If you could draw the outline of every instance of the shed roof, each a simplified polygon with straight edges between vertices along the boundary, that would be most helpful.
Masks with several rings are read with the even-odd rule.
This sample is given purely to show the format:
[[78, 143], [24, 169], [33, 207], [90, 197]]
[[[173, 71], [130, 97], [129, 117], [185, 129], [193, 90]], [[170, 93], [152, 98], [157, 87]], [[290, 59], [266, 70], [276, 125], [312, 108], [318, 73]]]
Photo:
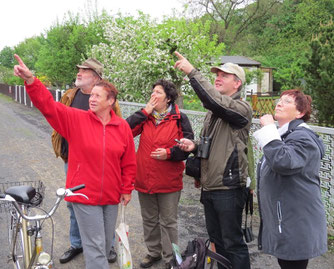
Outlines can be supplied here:
[[217, 59], [220, 60], [221, 64], [228, 63], [226, 62], [231, 62], [237, 64], [241, 66], [255, 66], [260, 67], [261, 65], [261, 63], [244, 56], [222, 56]]

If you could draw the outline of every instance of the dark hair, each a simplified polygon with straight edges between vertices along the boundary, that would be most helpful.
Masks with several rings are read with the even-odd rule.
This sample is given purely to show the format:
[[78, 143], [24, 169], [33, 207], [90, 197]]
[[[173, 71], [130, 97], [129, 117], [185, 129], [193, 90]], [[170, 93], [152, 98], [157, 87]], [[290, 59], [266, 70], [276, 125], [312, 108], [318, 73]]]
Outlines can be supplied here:
[[174, 104], [176, 100], [178, 97], [178, 92], [174, 83], [170, 81], [162, 79], [160, 79], [154, 83], [152, 87], [153, 90], [157, 85], [162, 86], [166, 95], [167, 99], [169, 99], [168, 105], [169, 104]]
[[95, 86], [99, 86], [103, 88], [106, 92], [107, 90], [107, 99], [114, 98], [116, 102], [117, 95], [118, 93], [118, 91], [115, 86], [111, 83], [107, 81], [102, 79], [103, 80], [98, 81], [95, 85]]
[[305, 113], [303, 117], [300, 119], [303, 119], [305, 122], [309, 120], [312, 110], [311, 106], [312, 100], [311, 96], [305, 94], [301, 91], [297, 89], [290, 89], [281, 93], [281, 97], [285, 95], [288, 95], [293, 97], [295, 101], [296, 108], [299, 112], [304, 113]]

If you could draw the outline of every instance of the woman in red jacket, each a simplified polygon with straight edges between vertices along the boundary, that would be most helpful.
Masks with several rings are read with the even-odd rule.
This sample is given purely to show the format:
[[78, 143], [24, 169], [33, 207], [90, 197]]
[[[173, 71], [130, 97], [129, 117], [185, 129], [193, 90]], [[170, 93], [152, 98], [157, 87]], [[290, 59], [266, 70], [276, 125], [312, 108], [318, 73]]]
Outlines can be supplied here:
[[141, 134], [139, 146], [137, 153], [137, 172], [135, 184], [135, 188], [138, 192], [144, 230], [144, 239], [148, 249], [148, 253], [139, 266], [143, 268], [148, 268], [161, 259], [162, 255], [166, 264], [166, 268], [169, 268], [169, 262], [172, 257], [172, 243], [178, 244], [177, 213], [178, 205], [183, 184], [182, 182], [184, 166], [184, 161], [189, 153], [182, 151], [177, 145], [176, 139], [186, 138], [193, 139], [193, 132], [189, 121], [186, 115], [178, 110], [178, 106], [174, 104], [178, 94], [175, 86], [172, 82], [164, 80], [158, 80], [153, 86], [151, 97], [145, 108], [136, 112], [127, 119], [134, 136]]
[[65, 199], [72, 203], [78, 221], [85, 259], [87, 269], [109, 269], [107, 255], [110, 251], [115, 227], [119, 202], [122, 201], [125, 205], [130, 201], [136, 169], [135, 151], [132, 133], [126, 121], [116, 116], [112, 108], [117, 96], [117, 90], [111, 83], [102, 80], [96, 84], [91, 93], [89, 100], [89, 111], [76, 109], [54, 101], [52, 95], [40, 81], [36, 79], [18, 55], [14, 55], [19, 64], [14, 67], [14, 74], [25, 80], [26, 89], [33, 103], [41, 112], [53, 128], [69, 142], [68, 169], [66, 184], [66, 189], [84, 183], [86, 188], [80, 191], [90, 199], [88, 200], [80, 196], [75, 196]]

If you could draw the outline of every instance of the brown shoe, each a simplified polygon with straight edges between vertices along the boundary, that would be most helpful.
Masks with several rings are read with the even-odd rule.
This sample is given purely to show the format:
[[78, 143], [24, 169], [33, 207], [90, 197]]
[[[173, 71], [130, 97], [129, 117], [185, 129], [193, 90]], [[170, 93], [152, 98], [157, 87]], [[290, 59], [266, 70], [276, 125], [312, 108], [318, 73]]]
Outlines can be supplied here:
[[142, 261], [140, 264], [140, 267], [144, 268], [148, 268], [151, 267], [151, 266], [162, 258], [161, 255], [156, 257], [153, 257], [149, 255], [146, 255], [146, 256]]

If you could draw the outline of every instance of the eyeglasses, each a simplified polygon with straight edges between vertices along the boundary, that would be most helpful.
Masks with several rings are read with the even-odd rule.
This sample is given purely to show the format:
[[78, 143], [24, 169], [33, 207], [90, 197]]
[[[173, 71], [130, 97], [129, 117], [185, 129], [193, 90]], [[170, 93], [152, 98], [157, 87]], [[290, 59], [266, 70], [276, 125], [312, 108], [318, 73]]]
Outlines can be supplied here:
[[281, 99], [276, 99], [275, 101], [275, 105], [276, 105], [280, 102], [281, 104], [286, 105], [293, 104], [294, 102], [294, 100], [293, 99], [285, 98], [279, 98]]

